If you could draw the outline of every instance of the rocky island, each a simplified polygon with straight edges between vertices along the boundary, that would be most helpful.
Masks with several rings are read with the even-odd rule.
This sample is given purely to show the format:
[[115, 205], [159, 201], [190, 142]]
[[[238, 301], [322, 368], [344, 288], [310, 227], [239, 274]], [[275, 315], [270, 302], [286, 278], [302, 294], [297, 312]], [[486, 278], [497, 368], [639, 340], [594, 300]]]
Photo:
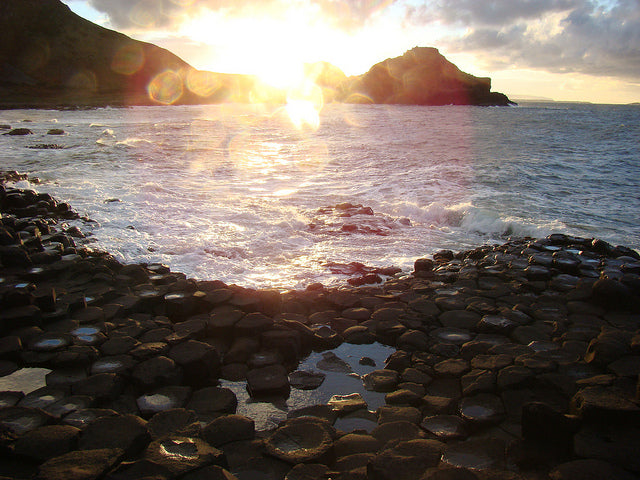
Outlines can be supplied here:
[[[67, 108], [111, 106], [181, 104], [201, 104], [227, 102], [286, 102], [286, 92], [263, 84], [256, 76], [199, 71], [169, 51], [151, 44], [134, 40], [122, 34], [96, 25], [78, 16], [59, 0], [11, 0], [0, 3], [0, 104], [5, 108]], [[324, 91], [325, 101], [430, 105], [507, 105], [512, 104], [505, 95], [491, 91], [490, 78], [478, 78], [463, 72], [443, 57], [435, 48], [415, 48], [398, 57], [380, 62], [362, 75], [348, 77], [336, 67], [325, 62], [307, 65], [307, 74]]]
[[[543, 239], [524, 238], [462, 252], [442, 251], [415, 261], [414, 271], [376, 286], [330, 288], [315, 284], [303, 291], [252, 290], [214, 280], [196, 281], [159, 264], [126, 265], [86, 244], [82, 229], [65, 223], [79, 217], [70, 206], [46, 194], [11, 186], [22, 177], [12, 171], [1, 176], [8, 182], [0, 187], [0, 380], [30, 368], [47, 368], [46, 385], [33, 391], [0, 391], [0, 478], [49, 480], [130, 479], [232, 479], [521, 480], [637, 479], [640, 474], [640, 383], [640, 255], [633, 250], [598, 240], [555, 234]], [[237, 413], [238, 397], [221, 380], [243, 381], [252, 401], [286, 399], [295, 389], [316, 389], [324, 374], [299, 368], [299, 362], [312, 351], [326, 352], [317, 367], [328, 372], [344, 363], [330, 351], [343, 343], [372, 346], [377, 341], [395, 349], [382, 366], [364, 357], [360, 361], [370, 369], [360, 379], [367, 390], [384, 394], [384, 404], [372, 412], [360, 394], [333, 397], [328, 402], [286, 412], [288, 418], [274, 428], [260, 429], [251, 417]], [[345, 419], [358, 420], [358, 428], [341, 429]]]

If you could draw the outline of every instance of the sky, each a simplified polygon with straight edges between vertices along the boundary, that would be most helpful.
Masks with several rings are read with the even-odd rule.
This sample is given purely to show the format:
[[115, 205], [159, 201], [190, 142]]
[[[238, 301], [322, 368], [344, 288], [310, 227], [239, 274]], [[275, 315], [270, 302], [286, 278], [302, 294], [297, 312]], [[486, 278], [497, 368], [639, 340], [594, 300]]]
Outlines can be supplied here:
[[283, 86], [301, 72], [303, 62], [327, 61], [339, 67], [349, 76], [364, 73], [374, 64], [387, 58], [399, 56], [415, 46], [435, 47], [462, 70], [474, 75], [492, 77], [492, 89], [514, 98], [536, 97], [561, 101], [581, 101], [597, 103], [640, 103], [640, 0], [62, 0], [76, 13], [98, 24], [168, 49], [198, 69], [218, 72], [255, 74], [277, 86]]

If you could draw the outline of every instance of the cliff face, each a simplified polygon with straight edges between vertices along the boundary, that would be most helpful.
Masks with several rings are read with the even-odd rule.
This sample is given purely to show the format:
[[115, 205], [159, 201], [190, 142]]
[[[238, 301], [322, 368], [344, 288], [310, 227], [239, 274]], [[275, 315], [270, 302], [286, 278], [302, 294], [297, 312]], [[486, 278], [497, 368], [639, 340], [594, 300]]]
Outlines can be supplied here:
[[491, 91], [491, 78], [479, 78], [461, 71], [434, 48], [417, 47], [398, 57], [385, 60], [375, 65], [363, 75], [350, 78], [345, 86], [341, 99], [346, 102], [396, 104], [433, 105], [507, 105], [511, 103], [505, 95]]
[[[283, 102], [287, 93], [262, 84], [253, 76], [198, 71], [171, 52], [151, 44], [134, 40], [122, 34], [96, 25], [78, 16], [59, 0], [1, 0], [0, 5], [0, 103], [7, 107], [33, 106], [40, 107], [208, 103], [227, 101], [247, 102], [254, 101]], [[306, 72], [322, 90], [325, 101], [435, 105], [453, 104], [504, 105], [510, 103], [505, 95], [490, 92], [491, 83], [489, 78], [478, 78], [462, 72], [434, 49], [416, 47], [400, 57], [389, 59], [375, 65], [365, 74], [348, 78], [337, 67], [325, 62], [307, 65]]]
[[241, 91], [252, 79], [239, 76], [199, 72], [171, 52], [151, 44], [134, 40], [122, 34], [96, 25], [78, 16], [58, 0], [3, 0], [0, 4], [0, 97], [3, 103], [57, 105], [143, 104], [166, 103], [197, 103], [201, 101], [220, 101], [229, 97], [232, 91]]

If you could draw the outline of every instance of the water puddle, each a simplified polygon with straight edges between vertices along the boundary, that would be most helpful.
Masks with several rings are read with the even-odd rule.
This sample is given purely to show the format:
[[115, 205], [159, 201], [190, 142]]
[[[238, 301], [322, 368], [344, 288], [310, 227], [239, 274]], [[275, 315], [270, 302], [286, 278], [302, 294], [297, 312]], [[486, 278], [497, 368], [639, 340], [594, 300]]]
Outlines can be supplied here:
[[[385, 394], [366, 390], [360, 377], [374, 370], [383, 368], [385, 360], [396, 349], [377, 343], [366, 345], [356, 345], [344, 343], [335, 349], [325, 352], [313, 352], [299, 364], [298, 371], [319, 372], [324, 374], [325, 378], [320, 387], [314, 390], [304, 390], [292, 388], [288, 398], [276, 398], [258, 401], [251, 398], [246, 389], [246, 382], [234, 382], [221, 380], [221, 386], [231, 389], [237, 397], [238, 401], [237, 413], [252, 418], [258, 431], [274, 428], [287, 418], [287, 413], [305, 407], [321, 404], [326, 404], [336, 395], [346, 396], [358, 392], [365, 401], [370, 411], [374, 411], [385, 403], [384, 398]], [[334, 360], [334, 356], [343, 361], [350, 368], [332, 369], [327, 362], [327, 358]], [[367, 361], [368, 365], [361, 365], [359, 360], [365, 356], [374, 362]], [[331, 365], [336, 364], [332, 360]]]

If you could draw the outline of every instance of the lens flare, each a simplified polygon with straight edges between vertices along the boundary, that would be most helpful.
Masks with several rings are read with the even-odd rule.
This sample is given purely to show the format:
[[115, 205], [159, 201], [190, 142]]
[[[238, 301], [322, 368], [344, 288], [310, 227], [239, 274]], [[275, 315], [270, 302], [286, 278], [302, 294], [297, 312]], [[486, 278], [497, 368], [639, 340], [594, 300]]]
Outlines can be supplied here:
[[183, 82], [181, 76], [173, 70], [167, 70], [156, 76], [150, 83], [148, 87], [148, 94], [151, 99], [159, 103], [167, 105], [175, 103], [183, 94]]
[[144, 53], [140, 45], [135, 43], [131, 43], [120, 48], [115, 54], [111, 63], [111, 68], [114, 72], [125, 75], [131, 75], [137, 72], [143, 66], [145, 59]]
[[92, 91], [96, 91], [98, 85], [97, 78], [94, 72], [87, 70], [82, 70], [75, 73], [68, 79], [67, 84], [71, 88], [79, 90]]
[[188, 72], [186, 80], [186, 85], [189, 90], [199, 96], [204, 97], [208, 97], [212, 95], [222, 87], [222, 83], [214, 73], [205, 71], [192, 70]]

